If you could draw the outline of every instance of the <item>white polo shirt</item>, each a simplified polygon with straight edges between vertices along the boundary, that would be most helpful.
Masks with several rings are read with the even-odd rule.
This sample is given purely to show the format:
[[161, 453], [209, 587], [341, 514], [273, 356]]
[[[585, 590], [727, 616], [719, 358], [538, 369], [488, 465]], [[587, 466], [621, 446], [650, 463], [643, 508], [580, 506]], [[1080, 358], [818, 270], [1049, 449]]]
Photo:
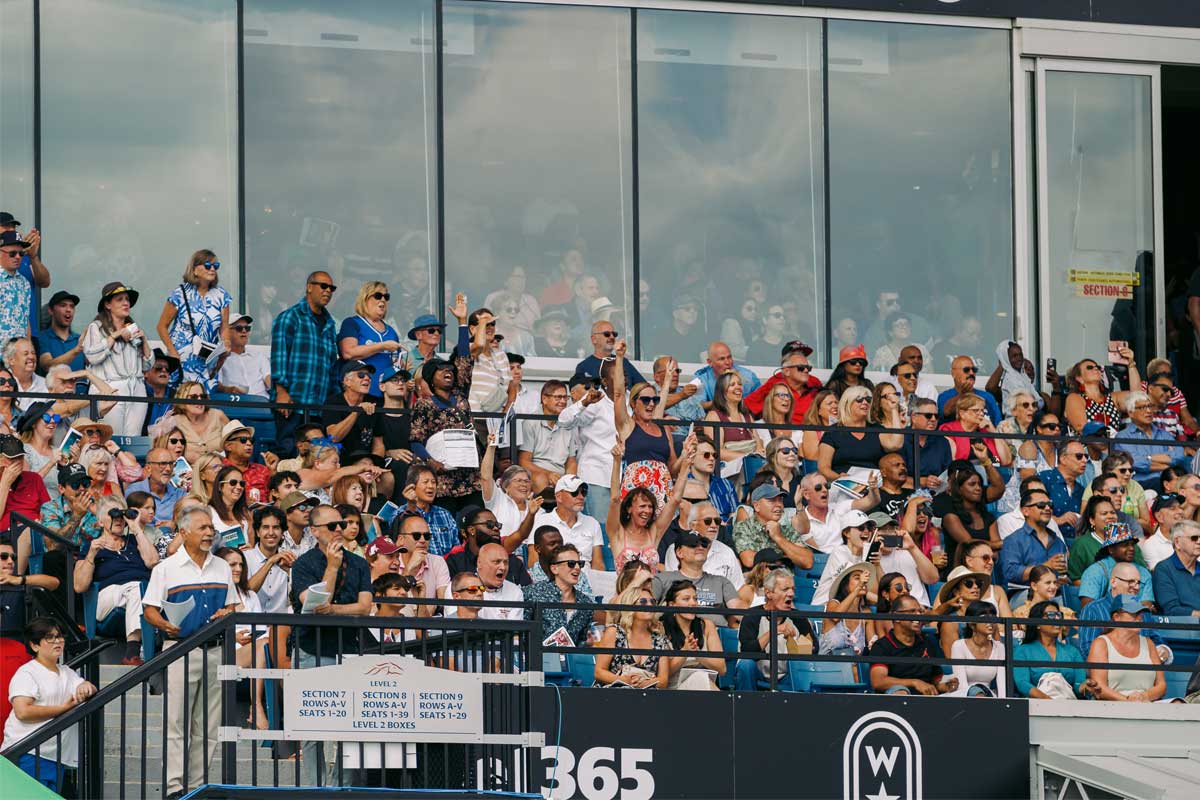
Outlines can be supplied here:
[[229, 565], [223, 560], [206, 552], [204, 565], [197, 565], [182, 546], [176, 553], [159, 562], [152, 570], [143, 598], [143, 605], [161, 609], [164, 601], [176, 603], [186, 602], [188, 598], [194, 598], [195, 606], [180, 626], [180, 638], [186, 638], [207, 624], [212, 615], [225, 606], [236, 605], [240, 600]]
[[564, 544], [569, 544], [577, 548], [582, 558], [590, 565], [595, 547], [603, 546], [603, 534], [597, 519], [579, 512], [576, 522], [572, 527], [555, 511], [539, 511], [535, 518], [533, 530], [543, 525], [551, 525], [561, 533]]
[[[524, 602], [524, 596], [522, 590], [512, 582], [505, 580], [500, 588], [494, 591], [486, 591], [481, 599], [487, 601]], [[523, 609], [519, 607], [485, 607], [480, 609], [479, 618], [496, 620], [513, 619], [519, 619], [523, 617]]]
[[[275, 564], [270, 569], [260, 589], [256, 593], [265, 613], [291, 613], [292, 609], [289, 600], [290, 572]], [[259, 571], [268, 558], [257, 546], [243, 552], [247, 565], [247, 579]]]
[[579, 449], [577, 475], [587, 483], [607, 488], [611, 485], [612, 457], [611, 451], [616, 441], [615, 410], [613, 402], [606, 395], [590, 406], [584, 406], [582, 400], [568, 405], [559, 416], [559, 426], [576, 431], [579, 438]]
[[249, 394], [264, 396], [269, 393], [266, 384], [270, 369], [268, 354], [264, 349], [239, 353], [228, 353], [219, 373], [219, 381], [224, 385], [246, 387]]
[[830, 553], [837, 547], [843, 545], [843, 540], [841, 535], [842, 527], [838, 515], [830, 508], [827, 512], [825, 522], [818, 520], [811, 515], [806, 507], [803, 512], [809, 521], [809, 532], [804, 541], [822, 553]]
[[1174, 555], [1174, 549], [1170, 538], [1164, 534], [1160, 527], [1151, 535], [1139, 542], [1138, 546], [1146, 563], [1147, 569], [1153, 570], [1158, 563]]

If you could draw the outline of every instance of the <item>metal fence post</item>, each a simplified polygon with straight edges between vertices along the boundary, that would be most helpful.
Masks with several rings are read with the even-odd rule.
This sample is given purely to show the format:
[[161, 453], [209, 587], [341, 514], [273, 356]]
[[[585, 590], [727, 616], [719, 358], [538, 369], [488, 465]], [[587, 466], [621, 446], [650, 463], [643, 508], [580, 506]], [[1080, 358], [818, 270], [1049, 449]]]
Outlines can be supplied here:
[[777, 643], [778, 627], [778, 622], [775, 610], [771, 610], [768, 617], [769, 623], [769, 669], [770, 673], [769, 680], [769, 687], [772, 692], [777, 691], [778, 677], [777, 673], [778, 659]]
[[[221, 703], [220, 726], [238, 728], [236, 697], [236, 681], [221, 680], [219, 690], [221, 694]], [[221, 743], [221, 782], [227, 785], [237, 784], [237, 741], [226, 741]], [[226, 615], [221, 651], [221, 665], [237, 665], [235, 627], [229, 623], [230, 617]], [[252, 741], [251, 752], [251, 760], [257, 759], [257, 752]], [[251, 704], [254, 705], [253, 689], [251, 695]]]

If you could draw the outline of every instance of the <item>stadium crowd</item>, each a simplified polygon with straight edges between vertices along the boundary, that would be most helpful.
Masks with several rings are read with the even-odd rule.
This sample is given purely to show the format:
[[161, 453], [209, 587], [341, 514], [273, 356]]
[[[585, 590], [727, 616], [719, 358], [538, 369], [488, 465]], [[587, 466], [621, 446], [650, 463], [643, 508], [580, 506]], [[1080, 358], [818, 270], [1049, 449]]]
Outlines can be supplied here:
[[[1152, 632], [1071, 627], [1071, 619], [1135, 621], [1148, 612], [1200, 618], [1200, 468], [1194, 398], [1177, 388], [1171, 362], [1121, 350], [1119, 370], [1090, 359], [1040, 375], [1017, 342], [999, 342], [994, 364], [954, 351], [955, 340], [914, 343], [910, 318], [885, 303], [877, 319], [849, 320], [879, 340], [872, 348], [847, 340], [827, 381], [813, 375], [811, 346], [788, 337], [782, 313], [744, 321], [735, 345], [713, 340], [690, 380], [679, 366], [692, 352], [660, 352], [643, 377], [604, 304], [583, 306], [569, 283], [536, 301], [514, 277], [477, 308], [460, 292], [446, 310], [449, 326], [425, 311], [392, 325], [389, 286], [376, 280], [340, 288], [324, 270], [308, 274], [301, 297], [269, 319], [270, 350], [248, 346], [256, 321], [235, 311], [216, 252], [200, 249], [187, 260], [179, 286], [165, 298], [145, 297], [118, 279], [103, 285], [93, 320], [75, 323], [79, 295], [57, 288], [45, 304], [49, 323], [38, 327], [33, 288], [53, 285], [36, 234], [0, 216], [0, 392], [0, 452], [0, 587], [5, 592], [4, 638], [33, 657], [9, 681], [5, 747], [96, 690], [57, 662], [63, 633], [52, 620], [25, 620], [20, 594], [26, 586], [87, 597], [97, 625], [120, 613], [125, 665], [141, 664], [148, 632], [169, 646], [230, 611], [299, 612], [316, 589], [315, 614], [405, 616], [450, 613], [503, 620], [532, 610], [499, 606], [449, 608], [402, 603], [406, 597], [571, 603], [541, 615], [545, 634], [619, 650], [720, 651], [723, 628], [734, 632], [742, 659], [729, 677], [724, 658], [598, 654], [595, 684], [688, 689], [757, 688], [770, 676], [768, 612], [814, 607], [832, 618], [787, 620], [777, 628], [779, 653], [864, 654], [867, 684], [878, 693], [1005, 695], [1009, 685], [1001, 668], [871, 662], [871, 655], [1002, 659], [1007, 647], [1026, 660], [1159, 664], [1173, 656]], [[1023, 697], [1155, 701], [1167, 694], [1163, 671], [1018, 668], [1012, 682]], [[318, 641], [303, 626], [262, 640], [239, 634], [239, 664], [309, 666], [338, 657], [338, 636]], [[202, 724], [201, 660], [169, 670], [169, 694], [192, 702], [167, 709], [168, 740]], [[524, 381], [524, 356], [533, 353], [581, 357], [568, 380]], [[596, 601], [635, 606], [721, 607], [731, 614], [602, 612]], [[21, 765], [53, 787], [72, 753]], [[939, 393], [923, 372], [931, 351], [946, 361], [953, 384]], [[183, 750], [167, 747], [168, 794], [183, 792]], [[1007, 641], [1000, 626], [971, 619], [998, 616], [1036, 620]], [[246, 422], [230, 414], [255, 397], [281, 405]], [[354, 315], [337, 321], [329, 306], [336, 292], [355, 292]], [[779, 367], [766, 379], [735, 358], [734, 350]], [[43, 554], [15, 515], [50, 529]], [[305, 746], [305, 780], [318, 782], [320, 755]], [[164, 604], [195, 602], [185, 620], [171, 623]], [[267, 726], [261, 683], [255, 686], [255, 725]], [[189, 772], [197, 776], [210, 754], [193, 745]], [[963, 618], [930, 627], [918, 618], [926, 613]], [[508, 411], [531, 416], [510, 426], [498, 418]], [[889, 612], [919, 617], [895, 622], [872, 616]], [[149, 305], [152, 331], [134, 321]], [[568, 344], [583, 329], [586, 353]], [[687, 304], [672, 312], [685, 325]]]

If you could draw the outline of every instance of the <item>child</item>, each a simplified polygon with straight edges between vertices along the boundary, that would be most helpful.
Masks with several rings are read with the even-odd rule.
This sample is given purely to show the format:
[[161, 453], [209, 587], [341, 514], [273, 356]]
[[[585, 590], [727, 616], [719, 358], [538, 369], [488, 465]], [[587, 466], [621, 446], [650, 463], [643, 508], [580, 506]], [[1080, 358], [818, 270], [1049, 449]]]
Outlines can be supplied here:
[[[27, 650], [34, 658], [17, 669], [9, 685], [9, 697], [13, 707], [5, 723], [2, 749], [6, 749], [33, 733], [44, 724], [69, 710], [95, 693], [97, 688], [68, 667], [59, 665], [65, 642], [63, 632], [54, 620], [38, 616], [25, 627], [24, 634]], [[42, 744], [38, 750], [21, 756], [17, 766], [56, 793], [61, 787], [64, 767], [75, 767], [77, 763], [77, 733], [73, 726], [61, 734], [61, 752], [57, 752], [55, 736]]]

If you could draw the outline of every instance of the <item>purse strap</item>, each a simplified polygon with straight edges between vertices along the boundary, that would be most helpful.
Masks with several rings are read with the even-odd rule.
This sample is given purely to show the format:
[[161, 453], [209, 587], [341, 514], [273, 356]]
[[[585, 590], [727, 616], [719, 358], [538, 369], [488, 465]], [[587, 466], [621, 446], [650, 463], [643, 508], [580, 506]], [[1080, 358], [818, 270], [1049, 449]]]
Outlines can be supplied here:
[[182, 296], [189, 321], [191, 327], [193, 332], [193, 337], [198, 336], [197, 331], [192, 314], [186, 292], [186, 284], [181, 282], [180, 287]]

